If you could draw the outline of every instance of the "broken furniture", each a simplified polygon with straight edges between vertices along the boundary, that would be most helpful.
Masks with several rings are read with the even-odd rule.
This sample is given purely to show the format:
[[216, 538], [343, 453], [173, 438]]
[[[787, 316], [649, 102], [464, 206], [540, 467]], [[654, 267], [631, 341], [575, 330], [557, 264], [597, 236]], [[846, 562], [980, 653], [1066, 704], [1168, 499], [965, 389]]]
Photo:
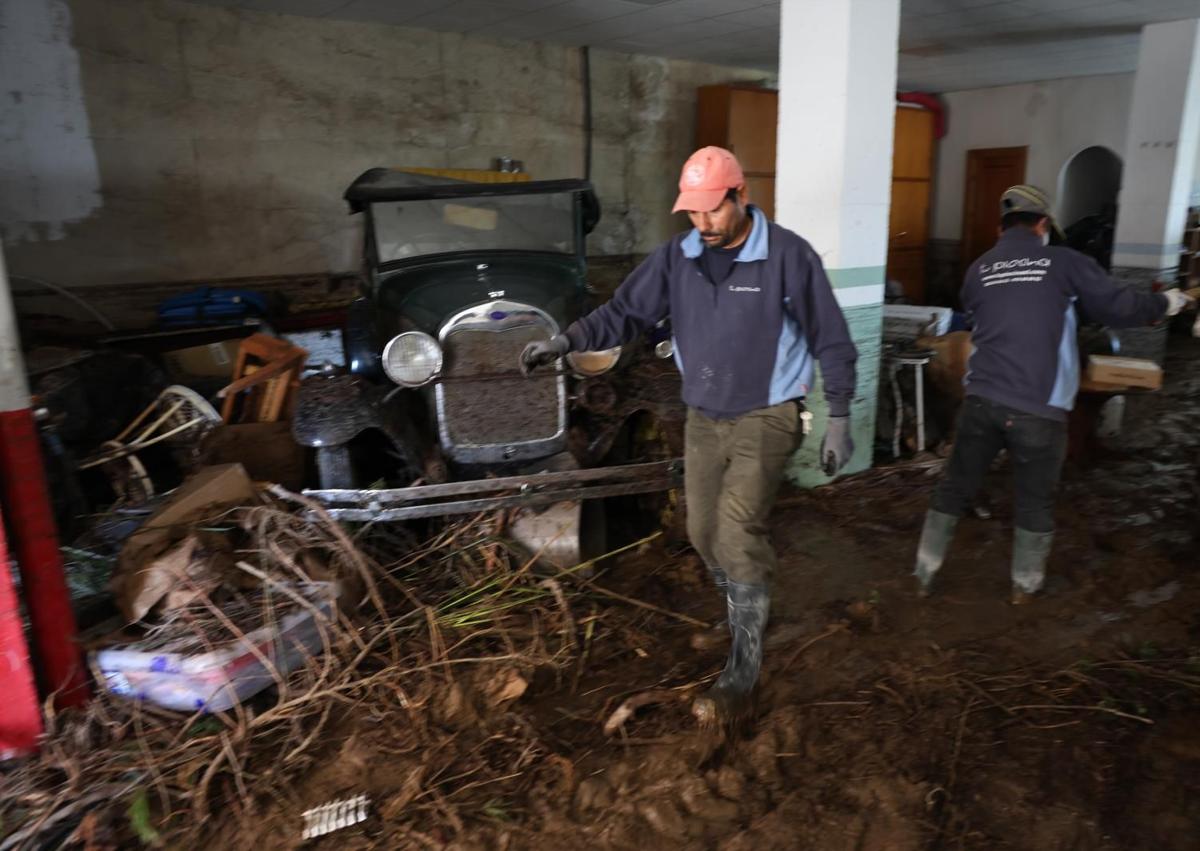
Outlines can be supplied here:
[[196, 392], [181, 385], [168, 386], [116, 437], [102, 444], [99, 451], [78, 465], [79, 470], [101, 467], [108, 476], [117, 495], [130, 503], [141, 504], [155, 495], [154, 483], [136, 454], [149, 447], [164, 442], [176, 447], [196, 446], [207, 430], [221, 422], [221, 418], [210, 404]]
[[301, 373], [309, 352], [282, 339], [263, 334], [254, 334], [241, 341], [233, 374], [235, 380], [216, 394], [224, 401], [221, 414], [224, 423], [277, 422], [290, 415]]
[[893, 432], [893, 455], [898, 458], [900, 454], [901, 437], [904, 420], [904, 405], [898, 379], [899, 371], [905, 367], [912, 367], [914, 371], [914, 397], [916, 440], [915, 452], [920, 453], [926, 449], [925, 428], [924, 367], [937, 355], [935, 351], [914, 349], [886, 353], [886, 357], [891, 387], [896, 410]]
[[921, 305], [886, 304], [883, 310], [883, 366], [889, 379], [894, 407], [892, 437], [892, 452], [894, 457], [900, 458], [906, 406], [900, 380], [902, 369], [912, 366], [914, 383], [912, 404], [915, 428], [915, 452], [920, 453], [926, 450], [925, 367], [944, 350], [953, 315], [951, 308]]

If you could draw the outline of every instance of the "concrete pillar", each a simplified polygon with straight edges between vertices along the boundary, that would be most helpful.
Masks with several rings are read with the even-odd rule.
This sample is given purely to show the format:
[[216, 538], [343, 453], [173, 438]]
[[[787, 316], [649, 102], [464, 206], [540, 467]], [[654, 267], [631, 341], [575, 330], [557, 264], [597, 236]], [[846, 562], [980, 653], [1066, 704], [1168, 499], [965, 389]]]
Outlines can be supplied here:
[[[1200, 19], [1146, 25], [1142, 32], [1125, 148], [1125, 160], [1113, 257], [1113, 277], [1120, 282], [1148, 291], [1156, 280], [1166, 282], [1175, 280], [1200, 136]], [[1121, 332], [1123, 354], [1161, 360], [1164, 353], [1166, 324], [1153, 328]]]
[[[802, 0], [782, 0], [776, 183], [776, 218], [779, 223], [805, 237], [821, 255], [859, 351], [857, 394], [851, 408], [856, 448], [848, 473], [869, 468], [873, 450], [888, 229], [900, 0], [830, 0], [818, 4]], [[800, 485], [815, 485], [827, 480], [818, 470], [817, 453], [827, 411], [819, 383], [809, 400], [815, 416], [813, 436], [794, 460], [788, 476]]]
[[[79, 705], [89, 697], [81, 651], [76, 642], [75, 621], [65, 575], [31, 402], [2, 249], [0, 249], [0, 505], [7, 538], [21, 574], [21, 591], [31, 624], [31, 636], [43, 693], [53, 693], [58, 707]], [[0, 646], [7, 658], [0, 666], [0, 692], [18, 699], [23, 677], [21, 647]], [[15, 596], [5, 593], [0, 583], [0, 626], [7, 621], [9, 634], [15, 613]], [[0, 715], [0, 729], [5, 737], [17, 733], [7, 713]], [[8, 559], [0, 557], [0, 570], [8, 571]]]

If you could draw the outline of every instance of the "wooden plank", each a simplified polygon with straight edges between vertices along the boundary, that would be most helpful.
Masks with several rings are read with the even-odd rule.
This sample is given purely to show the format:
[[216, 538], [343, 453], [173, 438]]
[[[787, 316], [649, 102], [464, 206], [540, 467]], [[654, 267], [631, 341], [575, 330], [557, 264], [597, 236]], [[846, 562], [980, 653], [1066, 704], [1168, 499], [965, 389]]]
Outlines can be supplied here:
[[769, 219], [773, 220], [775, 212], [775, 178], [771, 176], [746, 176], [746, 182], [751, 202], [760, 207]]
[[932, 180], [934, 141], [934, 114], [928, 110], [899, 106], [895, 114], [892, 180], [901, 179]]
[[736, 155], [745, 173], [762, 176], [775, 176], [778, 94], [770, 90], [734, 89], [731, 94], [728, 132], [728, 149]]
[[892, 185], [891, 205], [889, 212], [889, 222], [888, 251], [913, 248], [926, 249], [929, 237], [929, 220], [931, 183], [927, 181], [894, 181]]
[[697, 91], [697, 119], [696, 148], [708, 146], [728, 147], [729, 111], [731, 88], [726, 85], [701, 86]]

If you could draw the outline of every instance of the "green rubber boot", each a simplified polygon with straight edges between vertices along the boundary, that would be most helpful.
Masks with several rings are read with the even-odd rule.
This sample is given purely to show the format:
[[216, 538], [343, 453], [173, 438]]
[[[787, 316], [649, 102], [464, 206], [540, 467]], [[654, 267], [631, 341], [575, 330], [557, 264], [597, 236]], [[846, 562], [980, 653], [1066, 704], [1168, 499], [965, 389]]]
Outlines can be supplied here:
[[1028, 603], [1042, 588], [1045, 578], [1045, 565], [1052, 547], [1054, 532], [1045, 532], [1041, 533], [1015, 528], [1011, 571], [1012, 583], [1012, 601], [1014, 605]]
[[918, 550], [914, 575], [917, 580], [919, 597], [929, 597], [934, 576], [941, 567], [960, 518], [930, 509], [926, 515]]

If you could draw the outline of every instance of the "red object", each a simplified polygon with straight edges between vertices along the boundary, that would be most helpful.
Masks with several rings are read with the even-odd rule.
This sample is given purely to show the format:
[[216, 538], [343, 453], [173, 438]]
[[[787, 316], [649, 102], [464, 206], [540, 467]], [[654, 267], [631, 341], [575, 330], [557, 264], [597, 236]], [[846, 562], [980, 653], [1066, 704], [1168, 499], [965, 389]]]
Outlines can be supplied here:
[[0, 663], [0, 694], [5, 695], [0, 707], [0, 761], [29, 755], [36, 749], [37, 741], [43, 731], [43, 726], [32, 666], [25, 638], [18, 599], [15, 591], [3, 525], [0, 523], [0, 649], [3, 653]]
[[87, 700], [88, 692], [79, 647], [75, 644], [76, 624], [65, 580], [58, 539], [43, 467], [39, 440], [31, 410], [25, 408], [0, 412], [0, 493], [15, 558], [20, 568], [23, 594], [32, 626], [32, 635], [41, 688], [46, 692], [54, 692], [56, 707], [78, 706]]
[[945, 106], [937, 95], [921, 92], [898, 92], [895, 99], [900, 103], [909, 103], [920, 106], [934, 112], [934, 132], [937, 139], [943, 138], [946, 133], [946, 119]]

